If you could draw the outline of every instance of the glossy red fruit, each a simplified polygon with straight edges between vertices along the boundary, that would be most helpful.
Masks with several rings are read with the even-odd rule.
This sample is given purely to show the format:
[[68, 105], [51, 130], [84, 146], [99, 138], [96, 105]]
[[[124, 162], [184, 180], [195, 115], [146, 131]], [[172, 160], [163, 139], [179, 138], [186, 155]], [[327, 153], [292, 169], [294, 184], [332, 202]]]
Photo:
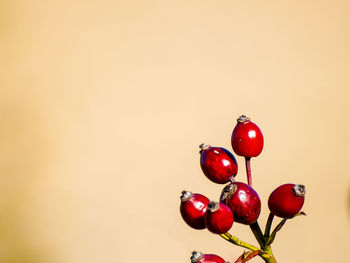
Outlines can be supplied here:
[[269, 196], [268, 205], [271, 212], [273, 215], [283, 218], [290, 218], [296, 215], [301, 209], [304, 203], [305, 195], [306, 191], [305, 190], [305, 186], [300, 184], [285, 184], [276, 188]]
[[189, 192], [191, 191], [183, 191], [181, 197], [180, 212], [185, 222], [191, 227], [195, 229], [204, 229], [206, 228], [205, 223], [205, 214], [207, 210], [208, 205], [210, 201], [208, 198], [200, 194]]
[[191, 263], [226, 263], [224, 259], [214, 254], [204, 254], [200, 252], [193, 251], [192, 254], [191, 259]]
[[237, 161], [236, 160], [232, 153], [225, 149], [220, 147], [211, 147], [210, 145], [202, 144], [200, 146], [200, 164], [203, 172], [207, 178], [213, 182], [221, 184], [227, 183], [231, 177], [236, 176], [238, 169]]
[[249, 158], [258, 156], [262, 152], [264, 141], [262, 133], [258, 126], [255, 123], [251, 122], [249, 118], [243, 115], [237, 119], [237, 124], [234, 129], [232, 134], [231, 141], [232, 147], [234, 151], [237, 155], [242, 156]]
[[205, 222], [207, 229], [213, 233], [218, 234], [227, 233], [225, 232], [229, 231], [232, 226], [234, 221], [234, 217], [232, 212], [230, 208], [226, 205], [222, 203], [211, 201], [208, 206], [208, 209], [205, 218]]
[[235, 222], [244, 224], [249, 225], [257, 221], [261, 210], [261, 202], [259, 197], [256, 191], [252, 187], [247, 184], [240, 182], [236, 182], [227, 185], [223, 190], [220, 198], [222, 202], [226, 204], [232, 211], [234, 216]]

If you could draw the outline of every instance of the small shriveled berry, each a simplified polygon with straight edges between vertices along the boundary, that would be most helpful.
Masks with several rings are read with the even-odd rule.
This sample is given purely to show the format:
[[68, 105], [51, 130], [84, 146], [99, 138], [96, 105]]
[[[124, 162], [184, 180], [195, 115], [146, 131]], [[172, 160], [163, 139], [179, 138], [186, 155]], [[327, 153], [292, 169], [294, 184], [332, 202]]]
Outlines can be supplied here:
[[232, 211], [234, 216], [235, 222], [249, 225], [257, 221], [261, 210], [261, 202], [259, 197], [256, 191], [252, 187], [247, 184], [240, 182], [234, 182], [236, 183], [231, 183], [226, 186], [223, 190], [220, 198], [222, 202], [226, 204]]
[[185, 222], [191, 227], [195, 229], [204, 229], [206, 228], [205, 223], [205, 214], [207, 210], [208, 205], [210, 201], [208, 198], [203, 195], [197, 193], [193, 193], [189, 191], [183, 191], [181, 197], [180, 212]]
[[301, 209], [304, 203], [305, 197], [305, 186], [300, 184], [285, 184], [278, 187], [270, 194], [268, 202], [268, 206], [272, 214], [279, 217], [284, 218], [291, 218], [297, 214]]
[[249, 118], [243, 115], [237, 119], [237, 123], [233, 131], [231, 139], [232, 148], [237, 155], [242, 156], [249, 158], [258, 156], [262, 151], [264, 143], [263, 135], [260, 129], [255, 123], [251, 122]]
[[204, 254], [200, 252], [194, 251], [192, 253], [191, 259], [191, 263], [227, 263], [229, 262], [224, 262], [226, 261], [222, 258], [214, 254]]
[[224, 148], [220, 147], [211, 147], [210, 145], [202, 144], [200, 146], [200, 164], [203, 172], [207, 178], [213, 182], [221, 184], [227, 183], [231, 177], [236, 176], [238, 169], [237, 162], [233, 154]]
[[205, 222], [207, 229], [213, 233], [218, 234], [227, 233], [225, 232], [229, 231], [232, 226], [234, 221], [234, 217], [232, 212], [230, 208], [226, 205], [220, 202], [220, 203], [212, 201], [208, 204], [208, 208], [205, 219]]

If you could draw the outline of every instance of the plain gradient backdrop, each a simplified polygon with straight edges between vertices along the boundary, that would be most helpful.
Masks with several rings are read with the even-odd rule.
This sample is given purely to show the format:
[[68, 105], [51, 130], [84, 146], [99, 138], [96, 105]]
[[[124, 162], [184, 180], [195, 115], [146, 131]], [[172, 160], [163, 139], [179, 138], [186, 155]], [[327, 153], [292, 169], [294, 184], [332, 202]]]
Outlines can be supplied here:
[[[262, 226], [268, 215], [267, 200], [269, 193], [278, 185], [289, 182], [306, 184], [307, 191], [306, 202], [303, 209], [308, 215], [287, 222], [276, 238], [273, 249], [278, 262], [347, 262], [350, 236], [349, 190], [350, 76], [350, 2], [346, 0], [275, 1], [197, 0], [158, 1], [124, 0], [59, 0], [2, 0], [0, 7], [0, 262], [13, 263], [188, 262], [192, 250], [218, 254], [232, 262], [244, 251], [206, 231], [193, 231], [183, 222], [179, 213], [180, 192], [184, 189], [203, 193], [211, 199], [218, 199], [222, 186], [211, 183], [202, 174], [199, 164], [198, 145], [203, 142], [231, 149], [230, 137], [238, 115], [245, 114], [261, 127], [265, 138], [265, 146], [261, 156], [252, 160], [253, 181], [262, 201], [262, 211], [259, 221]], [[230, 232], [247, 241], [256, 243], [247, 226], [235, 224]], [[238, 157], [239, 167], [238, 180], [245, 180], [244, 161]], [[258, 257], [250, 262], [263, 262]]]

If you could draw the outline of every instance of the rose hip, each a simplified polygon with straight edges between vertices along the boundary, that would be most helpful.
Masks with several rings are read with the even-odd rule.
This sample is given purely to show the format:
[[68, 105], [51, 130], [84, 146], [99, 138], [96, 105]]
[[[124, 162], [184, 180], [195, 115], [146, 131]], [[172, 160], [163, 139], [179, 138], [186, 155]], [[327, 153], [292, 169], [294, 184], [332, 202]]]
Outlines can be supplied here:
[[224, 187], [220, 198], [222, 202], [226, 204], [232, 211], [234, 216], [235, 222], [249, 225], [257, 221], [261, 210], [261, 202], [259, 197], [257, 193], [253, 188], [246, 184], [241, 182], [234, 182], [236, 183], [231, 183]]
[[233, 154], [224, 148], [218, 147], [211, 147], [210, 145], [202, 144], [200, 146], [200, 164], [203, 172], [208, 179], [216, 183], [223, 184], [228, 182], [230, 178], [236, 176], [238, 169], [237, 162]]
[[225, 263], [225, 260], [218, 256], [214, 254], [203, 254], [200, 252], [193, 251], [192, 254], [191, 259], [191, 263]]
[[195, 229], [204, 229], [206, 228], [205, 223], [205, 214], [207, 210], [208, 205], [210, 201], [208, 198], [200, 194], [189, 192], [191, 191], [183, 191], [181, 197], [180, 212], [185, 222], [191, 227]]
[[301, 209], [304, 203], [305, 195], [306, 191], [305, 190], [305, 186], [300, 184], [285, 184], [278, 187], [270, 194], [268, 202], [268, 206], [272, 214], [279, 217], [284, 218], [290, 218], [296, 215]]
[[258, 156], [262, 152], [264, 141], [262, 133], [258, 126], [255, 123], [251, 122], [249, 118], [243, 115], [237, 119], [237, 124], [234, 129], [232, 134], [231, 141], [232, 147], [234, 151], [237, 155], [242, 156], [249, 158]]
[[211, 201], [208, 206], [208, 209], [205, 218], [205, 222], [207, 229], [213, 233], [218, 234], [222, 234], [227, 232], [232, 226], [234, 221], [234, 217], [232, 212], [228, 206], [222, 203]]

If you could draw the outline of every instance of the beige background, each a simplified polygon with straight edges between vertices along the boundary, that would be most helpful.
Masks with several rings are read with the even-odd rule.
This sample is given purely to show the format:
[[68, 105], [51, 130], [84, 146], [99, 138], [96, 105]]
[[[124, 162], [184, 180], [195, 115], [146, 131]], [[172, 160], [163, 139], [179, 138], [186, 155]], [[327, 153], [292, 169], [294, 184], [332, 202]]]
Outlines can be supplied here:
[[[206, 231], [191, 230], [182, 220], [178, 212], [180, 191], [186, 189], [202, 193], [213, 199], [217, 199], [222, 186], [212, 184], [204, 178], [199, 166], [198, 144], [204, 142], [230, 149], [230, 136], [238, 115], [246, 114], [261, 127], [265, 137], [264, 152], [252, 162], [254, 184], [263, 202], [260, 224], [264, 225], [268, 212], [266, 204], [269, 193], [280, 184], [288, 182], [303, 183], [307, 186], [307, 200], [303, 209], [309, 216], [290, 221], [279, 234], [273, 248], [279, 262], [347, 262], [350, 231], [348, 201], [350, 197], [349, 162], [350, 109], [348, 105], [350, 77], [350, 1], [197, 1], [136, 1], [76, 1], [13, 0], [0, 2], [0, 62], [1, 68], [0, 125], [0, 262], [13, 263], [188, 262], [192, 249], [217, 254], [232, 262], [243, 250]], [[254, 242], [251, 233], [246, 227], [236, 224], [231, 232], [250, 242]], [[245, 180], [243, 160], [239, 157], [239, 180]]]

